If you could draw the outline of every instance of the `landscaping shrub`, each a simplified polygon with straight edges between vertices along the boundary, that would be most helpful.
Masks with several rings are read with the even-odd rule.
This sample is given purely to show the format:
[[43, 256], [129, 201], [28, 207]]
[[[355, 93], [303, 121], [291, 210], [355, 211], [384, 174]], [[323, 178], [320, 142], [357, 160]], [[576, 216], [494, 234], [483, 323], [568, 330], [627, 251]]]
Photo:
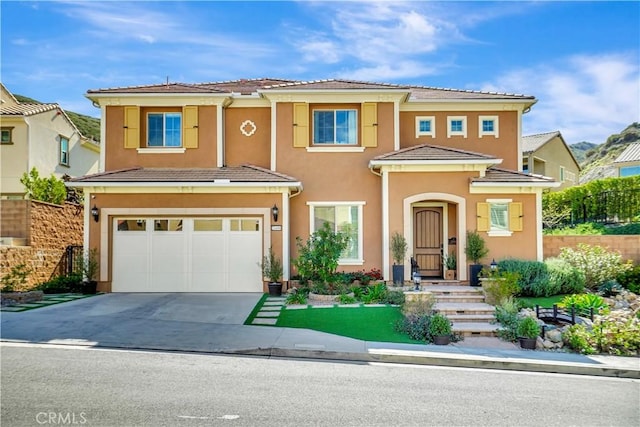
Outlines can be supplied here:
[[513, 259], [505, 259], [498, 262], [497, 268], [501, 271], [515, 273], [518, 275], [518, 285], [519, 289], [518, 294], [524, 296], [546, 296], [553, 295], [552, 289], [550, 289], [549, 275], [545, 264], [541, 262]]
[[500, 305], [496, 306], [494, 315], [495, 315], [496, 320], [501, 326], [496, 333], [499, 338], [512, 342], [516, 340], [517, 338], [518, 315], [519, 309], [517, 302], [514, 298], [506, 298]]
[[307, 288], [294, 288], [287, 296], [285, 302], [287, 305], [294, 304], [307, 304], [308, 290]]
[[636, 294], [640, 294], [640, 265], [637, 265], [624, 271], [618, 274], [617, 279], [618, 283], [623, 287], [632, 292]]
[[11, 268], [10, 272], [5, 274], [0, 280], [0, 292], [8, 292], [21, 291], [25, 285], [27, 281], [28, 277], [32, 271], [23, 263], [15, 265]]
[[405, 301], [405, 296], [404, 292], [400, 291], [394, 291], [388, 291], [385, 299], [383, 302], [387, 304], [400, 305], [402, 305]]
[[554, 290], [554, 292], [548, 295], [579, 293], [584, 292], [585, 282], [585, 277], [583, 272], [573, 266], [565, 260], [560, 258], [548, 258], [545, 262], [549, 277], [549, 288]]
[[427, 342], [430, 341], [429, 327], [431, 319], [431, 315], [408, 315], [398, 321], [395, 327], [396, 331], [402, 333], [406, 334], [412, 339], [418, 341], [423, 341]]
[[346, 249], [350, 239], [348, 232], [335, 232], [326, 221], [321, 228], [317, 230], [303, 243], [300, 237], [296, 237], [296, 244], [298, 252], [298, 257], [292, 261], [299, 275], [308, 280], [321, 281], [331, 287], [341, 253]]
[[578, 352], [585, 354], [592, 354], [598, 352], [602, 352], [616, 355], [627, 356], [636, 356], [640, 351], [640, 319], [629, 313], [616, 312], [606, 316], [600, 316], [595, 319], [593, 326], [589, 329], [583, 325], [579, 324], [573, 325], [566, 330], [563, 334], [563, 340], [569, 347]]
[[81, 273], [74, 273], [70, 275], [58, 276], [51, 280], [43, 283], [38, 286], [38, 290], [42, 290], [45, 294], [66, 293], [72, 292], [73, 293], [82, 292], [83, 288], [83, 279]]
[[388, 292], [386, 285], [381, 283], [372, 286], [368, 286], [363, 293], [361, 298], [363, 303], [367, 304], [371, 304], [380, 303], [386, 300]]
[[595, 290], [601, 285], [608, 280], [614, 279], [621, 273], [630, 269], [633, 266], [629, 263], [623, 264], [621, 256], [618, 252], [610, 251], [603, 247], [596, 245], [591, 245], [579, 243], [575, 249], [571, 248], [562, 248], [559, 256], [573, 266], [584, 272], [585, 276], [585, 286], [591, 290]]
[[415, 295], [411, 301], [405, 301], [402, 307], [402, 312], [404, 316], [418, 316], [431, 315], [433, 312], [433, 308], [436, 302], [434, 296], [429, 293], [423, 294]]
[[508, 298], [512, 297], [519, 291], [518, 280], [519, 277], [517, 273], [497, 270], [486, 273], [487, 279], [482, 282], [482, 287], [486, 297], [486, 302], [489, 304], [498, 305]]
[[585, 315], [593, 309], [595, 315], [608, 312], [609, 308], [603, 298], [595, 294], [572, 294], [564, 297], [558, 305], [559, 307], [568, 308], [574, 307], [578, 313]]
[[583, 324], [573, 324], [563, 334], [563, 342], [575, 351], [582, 354], [592, 354], [596, 352], [596, 350], [589, 341], [593, 340], [592, 335]]
[[609, 280], [603, 284], [598, 288], [598, 292], [605, 297], [610, 297], [615, 295], [623, 289], [621, 285], [615, 280]]
[[339, 300], [340, 304], [352, 304], [356, 303], [356, 298], [353, 296], [346, 294], [345, 295], [344, 293], [339, 295]]

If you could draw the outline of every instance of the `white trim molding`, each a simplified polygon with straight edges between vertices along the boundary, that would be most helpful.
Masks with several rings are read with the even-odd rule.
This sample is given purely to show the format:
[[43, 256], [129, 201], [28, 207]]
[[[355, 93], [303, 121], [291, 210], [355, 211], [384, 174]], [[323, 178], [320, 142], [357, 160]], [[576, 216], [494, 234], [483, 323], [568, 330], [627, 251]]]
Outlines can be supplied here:
[[[436, 123], [435, 116], [415, 116], [415, 132], [416, 138], [423, 137], [421, 136], [435, 138], [436, 134]], [[430, 122], [430, 131], [420, 131], [420, 125], [422, 121], [426, 121]]]
[[[467, 138], [467, 128], [468, 130], [467, 121], [467, 116], [447, 116], [447, 137], [450, 138], [454, 136], [462, 136], [463, 138]], [[451, 126], [453, 121], [462, 121], [462, 131], [452, 131]]]
[[[478, 135], [480, 139], [484, 136], [492, 136], [498, 139], [499, 135], [499, 116], [495, 115], [480, 115], [478, 119]], [[493, 131], [483, 131], [483, 121], [493, 121]]]

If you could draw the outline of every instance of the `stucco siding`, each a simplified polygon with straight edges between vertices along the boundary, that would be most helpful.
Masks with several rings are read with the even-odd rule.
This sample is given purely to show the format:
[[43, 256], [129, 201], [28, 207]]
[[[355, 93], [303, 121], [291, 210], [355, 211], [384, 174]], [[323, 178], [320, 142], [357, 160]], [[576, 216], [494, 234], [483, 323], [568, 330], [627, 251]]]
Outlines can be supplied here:
[[0, 194], [5, 195], [20, 195], [25, 193], [24, 186], [20, 183], [20, 179], [24, 173], [28, 170], [29, 164], [28, 155], [29, 151], [28, 138], [28, 129], [26, 123], [21, 119], [2, 118], [2, 127], [12, 127], [12, 136], [13, 144], [0, 144], [0, 165], [1, 169], [0, 190]]

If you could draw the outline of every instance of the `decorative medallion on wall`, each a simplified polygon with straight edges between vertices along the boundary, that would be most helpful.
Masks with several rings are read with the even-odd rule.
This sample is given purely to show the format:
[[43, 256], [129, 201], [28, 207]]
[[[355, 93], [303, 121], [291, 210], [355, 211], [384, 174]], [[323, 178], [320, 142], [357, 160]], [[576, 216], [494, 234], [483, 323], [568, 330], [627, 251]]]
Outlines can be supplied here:
[[249, 120], [245, 120], [240, 126], [240, 130], [244, 136], [249, 137], [253, 135], [256, 131], [257, 127], [253, 121]]

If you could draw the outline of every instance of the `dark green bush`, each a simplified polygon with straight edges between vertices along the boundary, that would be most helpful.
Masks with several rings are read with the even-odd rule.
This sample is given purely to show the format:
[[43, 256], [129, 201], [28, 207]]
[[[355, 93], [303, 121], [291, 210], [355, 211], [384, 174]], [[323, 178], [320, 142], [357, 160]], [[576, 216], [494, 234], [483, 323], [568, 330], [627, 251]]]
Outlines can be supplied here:
[[430, 340], [429, 327], [431, 319], [431, 315], [408, 315], [396, 323], [396, 330], [401, 333], [407, 334], [412, 340], [428, 342]]
[[584, 291], [585, 283], [585, 277], [584, 273], [570, 264], [566, 261], [560, 258], [548, 258], [545, 262], [549, 276], [550, 288], [556, 290], [551, 295], [581, 293]]
[[521, 296], [549, 296], [554, 294], [549, 281], [549, 276], [546, 265], [542, 262], [513, 259], [505, 259], [498, 262], [498, 270], [503, 271], [510, 272], [518, 274], [518, 284], [519, 290], [518, 294]]
[[633, 293], [640, 294], [640, 265], [637, 265], [632, 268], [619, 274], [617, 278], [617, 282], [623, 287]]
[[388, 292], [387, 288], [385, 284], [377, 284], [372, 286], [368, 286], [363, 293], [361, 298], [363, 303], [368, 304], [383, 303], [387, 298]]
[[517, 338], [518, 315], [519, 309], [517, 302], [512, 298], [507, 298], [500, 305], [496, 306], [494, 315], [495, 315], [496, 320], [501, 326], [496, 333], [498, 337], [504, 340], [514, 342]]
[[400, 305], [402, 305], [405, 301], [405, 297], [404, 292], [400, 291], [388, 291], [385, 299], [383, 302], [387, 304]]
[[38, 286], [38, 290], [42, 290], [45, 294], [66, 293], [79, 293], [83, 291], [83, 281], [82, 274], [77, 273], [65, 276], [58, 276], [51, 280], [43, 283]]

